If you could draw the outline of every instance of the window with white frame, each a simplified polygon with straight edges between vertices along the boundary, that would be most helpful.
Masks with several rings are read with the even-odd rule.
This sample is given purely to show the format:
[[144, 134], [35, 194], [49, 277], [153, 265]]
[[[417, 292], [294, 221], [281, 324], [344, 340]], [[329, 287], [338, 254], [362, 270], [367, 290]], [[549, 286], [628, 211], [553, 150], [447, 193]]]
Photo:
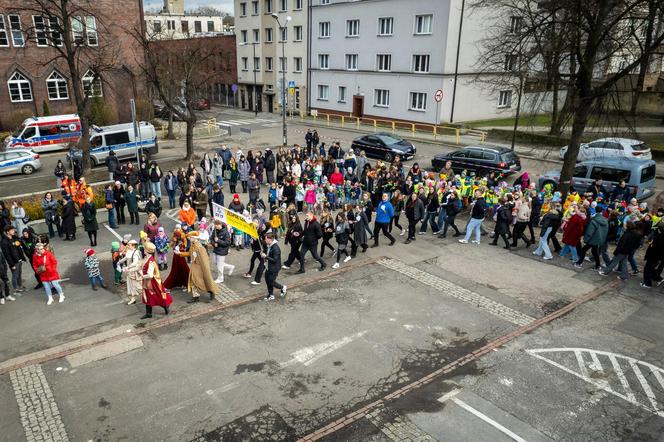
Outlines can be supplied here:
[[247, 6], [246, 2], [241, 2], [240, 5], [240, 16], [246, 16], [247, 14]]
[[4, 15], [0, 15], [0, 47], [8, 47], [9, 45], [9, 40], [7, 31], [6, 26], [5, 19]]
[[294, 26], [294, 41], [299, 42], [301, 42], [303, 39], [303, 27], [301, 26]]
[[268, 72], [272, 72], [273, 70], [273, 58], [271, 57], [266, 57], [265, 60], [265, 70]]
[[427, 101], [427, 94], [420, 92], [410, 92], [410, 105], [409, 109], [417, 111], [426, 111]]
[[[86, 43], [90, 46], [98, 46], [98, 37], [96, 20], [94, 16], [87, 16], [83, 17], [79, 16], [75, 16], [71, 18], [72, 36], [75, 42], [80, 45]], [[157, 33], [161, 32], [161, 22], [156, 20], [153, 23], [153, 31]]]
[[243, 71], [247, 71], [248, 69], [248, 57], [242, 57], [241, 60], [241, 68]]
[[[176, 29], [176, 24], [175, 20], [167, 20], [167, 29], [170, 31], [175, 31]], [[209, 21], [208, 23], [210, 23]]]
[[48, 26], [50, 33], [51, 40], [51, 44], [58, 46], [62, 46], [63, 42], [62, 35], [62, 28], [58, 18], [56, 17], [50, 17], [48, 21]]
[[516, 68], [517, 63], [518, 59], [517, 55], [513, 54], [507, 54], [506, 56], [505, 54], [504, 70], [507, 71], [514, 71]]
[[252, 15], [258, 15], [259, 13], [259, 2], [257, 1], [252, 1]]
[[338, 102], [343, 103], [347, 102], [346, 101], [346, 87], [344, 86], [339, 86], [338, 89]]
[[248, 41], [248, 31], [246, 30], [242, 30], [241, 33], [241, 42], [243, 43], [247, 43]]
[[49, 76], [46, 81], [49, 100], [61, 100], [68, 99], [68, 85], [66, 79], [59, 73], [57, 71], [53, 71]]
[[377, 57], [377, 70], [383, 72], [389, 72], [391, 69], [391, 55], [389, 54], [378, 54]]
[[285, 27], [280, 28], [280, 42], [287, 42], [288, 30], [288, 28], [284, 26]]
[[[74, 36], [74, 40], [77, 44], [81, 44], [83, 41], [83, 24], [79, 21], [73, 19], [72, 24], [72, 32]], [[162, 33], [162, 24], [160, 20], [153, 20], [153, 33]]]
[[94, 16], [85, 16], [85, 26], [87, 41], [88, 46], [98, 46], [98, 37], [96, 19]]
[[346, 60], [346, 69], [349, 70], [357, 70], [358, 68], [358, 54], [346, 54], [345, 58]]
[[330, 22], [320, 22], [319, 25], [319, 38], [329, 38], [330, 36]]
[[30, 81], [23, 75], [17, 71], [8, 79], [8, 86], [10, 98], [11, 102], [28, 102], [33, 100], [31, 85]]
[[507, 108], [511, 107], [512, 97], [512, 91], [510, 90], [506, 90], [504, 91], [500, 91], [499, 95], [498, 106], [500, 108]]
[[358, 37], [359, 35], [360, 20], [355, 19], [353, 20], [347, 20], [346, 23], [346, 37]]
[[382, 17], [378, 19], [378, 36], [389, 36], [393, 35], [394, 21], [393, 17]]
[[515, 34], [516, 34], [520, 33], [523, 23], [523, 18], [519, 16], [512, 16], [509, 23], [510, 27], [510, 33]]
[[[84, 26], [81, 17], [75, 17], [77, 16], [71, 18], [72, 37], [75, 43], [79, 45], [83, 43], [84, 33]], [[153, 20], [153, 32], [157, 33], [161, 32], [161, 20]]]
[[260, 58], [258, 57], [254, 57], [253, 59], [253, 63], [254, 71], [258, 72], [259, 70], [260, 72]]
[[329, 86], [327, 85], [318, 85], [318, 99], [327, 101], [329, 98]]
[[43, 16], [39, 16], [33, 15], [32, 17], [35, 36], [37, 46], [42, 47], [48, 46], [49, 42], [48, 34], [48, 30]]
[[422, 54], [413, 55], [413, 73], [429, 73], [429, 66], [430, 56]]
[[12, 39], [12, 44], [16, 47], [20, 47], [24, 46], [25, 42], [24, 34], [23, 34], [20, 17], [19, 15], [8, 15], [9, 23]]
[[329, 69], [329, 54], [319, 54], [318, 57], [318, 65], [319, 69]]
[[389, 107], [390, 101], [390, 91], [385, 89], [374, 89], [374, 105], [378, 107]]
[[273, 29], [271, 28], [265, 28], [265, 42], [268, 43], [272, 43], [273, 41]]
[[323, 5], [325, 5], [330, 4], [330, 0], [320, 0], [320, 4]]
[[84, 75], [81, 79], [85, 96], [90, 97], [101, 97], [103, 94], [101, 77], [92, 70], [90, 68]]
[[288, 9], [288, 4], [287, 6], [288, 0], [279, 0], [279, 12], [286, 12]]
[[294, 0], [294, 10], [302, 10], [303, 6], [303, 0]]
[[415, 18], [415, 34], [419, 35], [428, 34], [432, 34], [432, 27], [433, 15], [429, 14], [424, 15], [417, 15]]
[[202, 33], [202, 22], [199, 20], [195, 20], [194, 23], [194, 33]]
[[272, 13], [272, 0], [265, 0], [265, 13]]
[[260, 30], [258, 29], [254, 29], [252, 30], [253, 36], [253, 42], [257, 42], [256, 43], [260, 42]]
[[283, 57], [279, 57], [280, 72], [286, 72], [287, 70], [287, 58]]

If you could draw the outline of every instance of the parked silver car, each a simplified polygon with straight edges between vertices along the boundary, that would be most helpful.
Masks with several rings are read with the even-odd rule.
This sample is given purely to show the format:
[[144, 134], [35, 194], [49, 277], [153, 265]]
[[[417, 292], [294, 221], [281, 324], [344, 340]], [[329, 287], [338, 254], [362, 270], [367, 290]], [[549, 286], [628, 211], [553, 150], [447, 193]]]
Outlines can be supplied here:
[[[620, 158], [646, 160], [652, 159], [652, 155], [651, 151], [643, 141], [633, 139], [621, 138], [603, 138], [591, 142], [581, 144], [578, 156], [576, 161], [583, 161], [597, 159], [597, 160], [615, 158]], [[563, 159], [568, 149], [567, 145], [560, 150], [560, 158]]]

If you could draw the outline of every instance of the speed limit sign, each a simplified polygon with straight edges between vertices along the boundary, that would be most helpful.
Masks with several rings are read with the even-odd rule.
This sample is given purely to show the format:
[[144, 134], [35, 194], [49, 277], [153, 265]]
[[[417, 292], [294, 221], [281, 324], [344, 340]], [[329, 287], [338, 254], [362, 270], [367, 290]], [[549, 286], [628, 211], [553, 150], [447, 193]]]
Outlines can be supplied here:
[[443, 90], [439, 89], [440, 90], [437, 90], [434, 97], [436, 102], [441, 102], [443, 99]]

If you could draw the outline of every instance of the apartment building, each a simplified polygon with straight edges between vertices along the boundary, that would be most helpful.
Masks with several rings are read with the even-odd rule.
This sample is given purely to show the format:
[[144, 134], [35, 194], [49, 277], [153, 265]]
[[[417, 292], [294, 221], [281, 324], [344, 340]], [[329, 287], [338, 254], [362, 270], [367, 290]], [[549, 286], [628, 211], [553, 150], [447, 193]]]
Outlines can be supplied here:
[[194, 37], [219, 35], [232, 33], [232, 28], [228, 23], [226, 17], [217, 15], [211, 16], [185, 12], [185, 4], [184, 0], [164, 0], [164, 4], [163, 8], [159, 13], [153, 14], [145, 14], [145, 24], [147, 36], [152, 39], [184, 39]]
[[287, 88], [285, 108], [290, 112], [307, 111], [307, 27], [308, 0], [235, 0], [235, 28], [237, 47], [237, 63], [239, 90], [238, 104], [244, 109], [262, 112], [282, 112], [282, 87]]
[[310, 106], [312, 111], [432, 124], [512, 116], [515, 110], [517, 91], [508, 88], [497, 90], [478, 80], [480, 52], [478, 43], [486, 34], [487, 24], [495, 18], [489, 10], [469, 10], [467, 0], [422, 0], [414, 1], [392, 0], [311, 0], [310, 15], [311, 36], [309, 56], [310, 60], [309, 82]]

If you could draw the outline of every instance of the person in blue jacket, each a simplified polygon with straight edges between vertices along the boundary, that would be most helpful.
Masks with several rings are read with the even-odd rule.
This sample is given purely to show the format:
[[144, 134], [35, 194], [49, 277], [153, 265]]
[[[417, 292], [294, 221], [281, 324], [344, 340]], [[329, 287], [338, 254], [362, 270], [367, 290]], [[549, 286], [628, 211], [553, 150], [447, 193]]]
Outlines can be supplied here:
[[388, 231], [390, 223], [394, 215], [394, 209], [389, 199], [388, 194], [383, 193], [381, 202], [377, 205], [376, 210], [375, 221], [373, 233], [374, 243], [371, 247], [378, 247], [379, 243], [379, 234], [381, 230], [385, 236], [390, 240], [390, 246], [394, 245], [395, 239]]

